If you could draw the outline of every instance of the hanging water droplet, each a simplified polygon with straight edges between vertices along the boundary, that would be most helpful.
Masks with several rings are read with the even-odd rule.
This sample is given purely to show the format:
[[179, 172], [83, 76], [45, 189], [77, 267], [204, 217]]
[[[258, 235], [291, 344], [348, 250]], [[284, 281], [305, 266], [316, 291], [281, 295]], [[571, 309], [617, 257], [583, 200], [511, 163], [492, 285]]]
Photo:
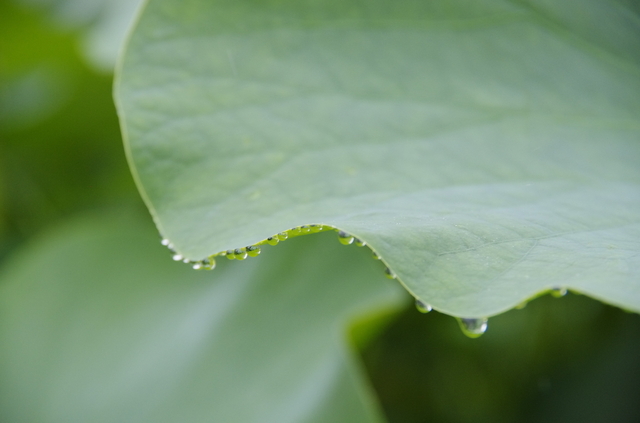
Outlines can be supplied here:
[[396, 275], [392, 272], [390, 268], [386, 267], [388, 268], [385, 268], [385, 276], [390, 279], [396, 279]]
[[488, 325], [488, 318], [458, 318], [459, 323], [462, 330], [465, 335], [471, 338], [476, 338], [480, 336], [486, 332]]
[[357, 238], [354, 238], [354, 242], [356, 246], [361, 247], [362, 247], [366, 246], [366, 242], [363, 241]]
[[268, 237], [266, 241], [268, 244], [273, 246], [278, 244], [279, 242], [279, 238], [276, 236], [270, 236], [272, 237]]
[[372, 253], [373, 257], [375, 260], [379, 260], [381, 259], [379, 255], [374, 251]]
[[259, 255], [261, 253], [261, 249], [259, 247], [255, 246], [249, 246], [245, 248], [247, 253], [250, 257], [255, 257]]
[[168, 249], [172, 251], [175, 251], [174, 245], [171, 243], [170, 242], [167, 246]]
[[278, 234], [277, 237], [279, 241], [283, 241], [288, 239], [288, 234], [286, 232], [282, 232]]
[[174, 256], [172, 257], [174, 261], [179, 261], [183, 260], [183, 256], [179, 254], [174, 254], [176, 255], [172, 255]]
[[299, 227], [295, 227], [289, 230], [292, 236], [299, 235], [301, 234], [301, 229]]
[[432, 309], [431, 305], [425, 303], [418, 299], [415, 300], [415, 305], [418, 311], [422, 313], [428, 313], [433, 310]]
[[311, 231], [315, 233], [323, 230], [323, 226], [321, 225], [317, 225], [313, 224], [315, 225], [310, 225]]
[[226, 259], [232, 260], [236, 258], [233, 250], [227, 250], [225, 256], [228, 258]]
[[192, 268], [195, 270], [199, 270], [203, 268], [203, 264], [201, 263], [197, 263], [193, 264]]
[[234, 250], [235, 258], [238, 260], [242, 260], [246, 259], [248, 255], [245, 248], [238, 248]]
[[301, 233], [306, 234], [311, 232], [311, 230], [310, 226], [306, 225], [302, 225], [300, 228]]
[[552, 287], [551, 293], [554, 297], [559, 298], [565, 296], [567, 293], [568, 292], [566, 288], [558, 287], [554, 287], [553, 289]]
[[185, 258], [184, 260], [183, 258], [183, 263], [187, 264], [191, 261], [190, 260]]
[[167, 238], [161, 240], [161, 244], [164, 246], [168, 246], [170, 243], [170, 242]]
[[343, 245], [347, 245], [352, 244], [355, 238], [351, 235], [343, 231], [338, 231], [338, 236], [339, 242], [343, 244]]
[[202, 264], [204, 269], [208, 270], [212, 270], [216, 267], [216, 263], [214, 258], [213, 257], [209, 257], [208, 259], [203, 260]]

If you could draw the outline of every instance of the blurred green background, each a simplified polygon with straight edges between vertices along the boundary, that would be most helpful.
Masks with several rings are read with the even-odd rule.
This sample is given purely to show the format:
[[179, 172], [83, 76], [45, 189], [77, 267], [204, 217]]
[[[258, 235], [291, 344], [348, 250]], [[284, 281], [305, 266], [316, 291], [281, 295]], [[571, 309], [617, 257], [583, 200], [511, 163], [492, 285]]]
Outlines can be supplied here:
[[[453, 318], [433, 312], [423, 316], [410, 304], [393, 320], [384, 333], [361, 353], [367, 371], [390, 422], [640, 422], [640, 317], [575, 294], [559, 299], [547, 295], [533, 301], [521, 310], [514, 310], [491, 319], [487, 334], [475, 340], [464, 337]], [[40, 234], [90, 211], [123, 210], [149, 219], [127, 169], [111, 94], [113, 56], [135, 2], [101, 1], [45, 1], [17, 2], [0, 0], [0, 260], [3, 267], [27, 244], [36, 242]]]

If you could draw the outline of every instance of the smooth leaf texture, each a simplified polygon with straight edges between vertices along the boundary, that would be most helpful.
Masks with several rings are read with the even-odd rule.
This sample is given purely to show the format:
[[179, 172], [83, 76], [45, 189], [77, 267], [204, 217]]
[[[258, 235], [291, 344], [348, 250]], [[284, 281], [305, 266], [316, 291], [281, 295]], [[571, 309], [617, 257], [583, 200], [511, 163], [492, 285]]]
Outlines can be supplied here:
[[186, 266], [169, 260], [151, 226], [106, 216], [84, 219], [43, 238], [9, 262], [0, 275], [0, 422], [95, 422], [369, 422], [382, 420], [348, 345], [347, 321], [371, 311], [398, 307], [403, 291], [382, 277], [364, 256], [364, 250], [336, 250], [325, 236], [303, 238], [264, 253], [269, 259], [254, 260], [242, 266], [222, 265], [214, 272], [194, 272]]
[[280, 231], [308, 223], [335, 226], [367, 242], [412, 294], [443, 312], [464, 317], [488, 316], [505, 311], [529, 297], [553, 287], [566, 287], [631, 310], [640, 311], [640, 19], [634, 5], [608, 0], [573, 3], [510, 1], [437, 1], [149, 0], [132, 35], [118, 75], [116, 98], [130, 161], [140, 189], [162, 234], [185, 256], [196, 260], [229, 249], [254, 244]]

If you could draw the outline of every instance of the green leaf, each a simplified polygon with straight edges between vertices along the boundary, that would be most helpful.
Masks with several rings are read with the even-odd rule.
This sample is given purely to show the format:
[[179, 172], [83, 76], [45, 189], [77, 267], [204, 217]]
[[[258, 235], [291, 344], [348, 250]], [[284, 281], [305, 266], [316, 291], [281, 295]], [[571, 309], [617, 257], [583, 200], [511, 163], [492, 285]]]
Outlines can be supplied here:
[[0, 420], [4, 422], [197, 422], [367, 422], [382, 420], [348, 343], [347, 323], [354, 318], [375, 311], [398, 307], [403, 291], [384, 279], [363, 255], [365, 250], [337, 250], [325, 236], [302, 238], [262, 254], [271, 256], [240, 265], [220, 263], [215, 271], [193, 271], [186, 265], [170, 261], [150, 226], [108, 215], [87, 218], [51, 233], [14, 257], [0, 273]]
[[324, 1], [150, 0], [133, 32], [117, 78], [116, 97], [130, 162], [141, 191], [162, 234], [185, 256], [196, 260], [229, 249], [255, 244], [278, 232], [301, 225], [322, 224], [342, 229], [367, 243], [413, 295], [441, 311], [466, 318], [498, 314], [539, 293], [556, 287], [569, 288], [630, 310], [640, 311], [640, 20], [637, 9], [608, 0], [566, 5], [553, 2], [465, 1]]

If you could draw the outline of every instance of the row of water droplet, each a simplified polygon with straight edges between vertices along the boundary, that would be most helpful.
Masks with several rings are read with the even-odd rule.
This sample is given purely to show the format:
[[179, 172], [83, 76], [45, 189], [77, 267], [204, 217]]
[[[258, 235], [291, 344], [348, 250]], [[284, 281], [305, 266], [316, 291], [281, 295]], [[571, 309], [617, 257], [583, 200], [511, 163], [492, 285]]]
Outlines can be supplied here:
[[276, 245], [280, 242], [296, 236], [304, 235], [333, 229], [332, 227], [324, 225], [305, 225], [299, 226], [272, 236], [254, 245], [228, 250], [214, 254], [202, 260], [193, 261], [184, 257], [176, 252], [172, 243], [167, 239], [162, 239], [161, 244], [169, 248], [173, 255], [173, 260], [177, 261], [181, 261], [192, 265], [193, 269], [200, 270], [213, 270], [216, 264], [215, 257], [225, 257], [231, 260], [243, 260], [249, 257], [257, 257], [261, 252], [260, 245], [267, 244], [272, 245]]
[[[175, 252], [173, 245], [168, 239], [162, 239], [161, 244], [166, 246], [174, 253], [173, 260], [191, 264], [194, 270], [212, 270], [216, 267], [215, 257], [223, 256], [231, 260], [243, 260], [249, 257], [257, 257], [261, 252], [260, 245], [267, 244], [274, 246], [281, 242], [293, 237], [330, 230], [338, 231], [338, 241], [345, 246], [353, 244], [360, 247], [366, 247], [367, 243], [346, 232], [327, 225], [312, 224], [299, 226], [272, 236], [254, 245], [225, 251], [212, 255], [205, 259], [197, 261], [190, 260]], [[488, 327], [488, 318], [456, 318], [463, 333], [471, 338], [476, 338], [485, 333]], [[429, 313], [433, 309], [431, 305], [416, 298], [415, 305], [417, 310], [422, 313]], [[567, 295], [567, 289], [562, 287], [555, 287], [550, 290], [551, 295], [557, 298]], [[385, 264], [385, 276], [390, 279], [396, 279], [397, 275]], [[527, 303], [526, 300], [515, 308], [523, 309]], [[380, 256], [372, 250], [374, 259], [381, 260]]]
[[[457, 319], [464, 334], [472, 338], [475, 338], [480, 336], [487, 331], [488, 323], [488, 318], [459, 318]], [[365, 242], [343, 231], [338, 231], [338, 240], [343, 244], [346, 245], [354, 244], [361, 247], [366, 245]], [[416, 298], [415, 305], [417, 310], [422, 313], [429, 313], [433, 309], [431, 305], [424, 302]], [[385, 275], [391, 279], [396, 279], [396, 275], [389, 267], [385, 265]], [[373, 257], [377, 260], [381, 260], [381, 257], [373, 250]]]
[[161, 240], [161, 244], [165, 246], [173, 253], [172, 257], [174, 261], [181, 261], [188, 264], [192, 265], [193, 269], [200, 270], [211, 270], [215, 268], [216, 264], [214, 257], [212, 256], [202, 260], [196, 261], [191, 260], [184, 257], [176, 252], [173, 245], [167, 238]]
[[[361, 240], [350, 234], [344, 231], [340, 230], [338, 232], [338, 241], [344, 245], [349, 245], [353, 244], [362, 247], [367, 246], [366, 242]], [[396, 279], [397, 276], [395, 274], [386, 264], [384, 272], [386, 277], [390, 279]], [[373, 258], [376, 260], [381, 260], [381, 258], [376, 252], [372, 250]]]

